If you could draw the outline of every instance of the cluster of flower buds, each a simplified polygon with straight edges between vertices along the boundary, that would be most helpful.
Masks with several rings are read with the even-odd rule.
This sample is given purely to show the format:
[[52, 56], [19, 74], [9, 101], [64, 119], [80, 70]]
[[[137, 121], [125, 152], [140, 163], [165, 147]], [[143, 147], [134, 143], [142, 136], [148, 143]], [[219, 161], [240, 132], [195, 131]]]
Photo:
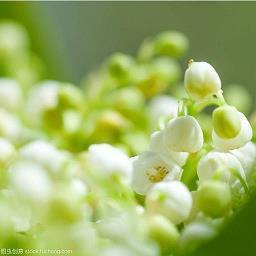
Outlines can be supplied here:
[[[256, 147], [252, 140], [252, 129], [249, 122], [243, 113], [238, 111], [235, 107], [227, 104], [222, 94], [221, 80], [213, 67], [205, 62], [195, 62], [191, 60], [185, 73], [184, 83], [188, 96], [180, 100], [177, 111], [170, 120], [163, 123], [160, 130], [153, 133], [150, 139], [149, 150], [142, 153], [132, 159], [133, 168], [132, 187], [137, 194], [145, 196], [145, 206], [147, 214], [159, 214], [165, 217], [174, 225], [182, 223], [186, 225], [181, 233], [180, 244], [187, 243], [187, 234], [193, 225], [199, 221], [207, 226], [217, 218], [222, 221], [241, 205], [249, 190], [249, 182], [256, 156]], [[217, 106], [212, 113], [212, 135], [210, 140], [204, 140], [204, 134], [199, 122], [202, 111], [208, 106], [213, 104]], [[194, 175], [195, 187], [190, 190], [190, 185], [185, 177], [189, 175]], [[196, 227], [190, 236], [198, 232]], [[194, 245], [187, 245], [189, 247], [194, 248]], [[192, 239], [193, 244], [197, 242]]]
[[[0, 24], [0, 60], [1, 64], [0, 95], [0, 248], [8, 248], [12, 245], [24, 248], [59, 248], [61, 255], [70, 249], [74, 255], [107, 256], [170, 256], [193, 250], [199, 244], [217, 235], [228, 217], [233, 215], [242, 204], [250, 191], [255, 185], [255, 166], [256, 148], [252, 140], [253, 134], [251, 126], [243, 113], [250, 110], [250, 96], [240, 85], [231, 85], [223, 97], [220, 77], [209, 63], [190, 61], [182, 87], [175, 87], [180, 80], [181, 70], [178, 61], [188, 47], [188, 41], [184, 35], [176, 31], [165, 32], [143, 42], [136, 57], [118, 53], [110, 57], [98, 71], [88, 77], [83, 88], [67, 83], [52, 80], [38, 81], [38, 68], [33, 61], [26, 32], [21, 26], [6, 22]], [[240, 100], [238, 105], [237, 95], [232, 88], [238, 88]], [[211, 111], [210, 105], [216, 105], [215, 110]]]

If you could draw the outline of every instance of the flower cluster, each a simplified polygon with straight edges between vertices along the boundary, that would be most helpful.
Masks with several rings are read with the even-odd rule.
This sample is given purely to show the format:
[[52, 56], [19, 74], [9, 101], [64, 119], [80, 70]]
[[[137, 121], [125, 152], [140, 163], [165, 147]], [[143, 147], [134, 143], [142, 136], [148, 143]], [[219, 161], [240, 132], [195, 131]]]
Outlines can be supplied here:
[[[165, 120], [160, 129], [151, 135], [149, 149], [137, 156], [132, 158], [133, 169], [132, 188], [137, 194], [145, 196], [145, 205], [147, 214], [160, 214], [176, 225], [183, 223], [185, 226], [181, 233], [180, 244], [187, 243], [187, 232], [199, 232], [197, 228], [191, 230], [191, 226], [199, 222], [203, 225], [212, 225], [217, 218], [222, 222], [239, 208], [248, 194], [249, 188], [248, 184], [252, 176], [253, 168], [256, 157], [256, 147], [252, 140], [252, 128], [246, 117], [233, 106], [226, 103], [222, 94], [221, 81], [215, 69], [209, 64], [205, 62], [195, 62], [191, 60], [185, 73], [184, 83], [188, 96], [180, 100], [176, 114], [169, 120]], [[209, 105], [217, 105], [211, 115], [212, 130], [211, 139], [204, 140], [204, 134], [199, 122], [201, 112]], [[195, 181], [194, 188], [189, 190], [191, 183], [186, 179], [190, 174]], [[219, 227], [212, 226], [214, 235]]]
[[[0, 248], [47, 249], [71, 250], [76, 256], [171, 256], [192, 250], [199, 244], [217, 235], [227, 219], [235, 214], [256, 184], [254, 163], [256, 154], [252, 128], [243, 112], [249, 113], [250, 107], [250, 96], [240, 85], [231, 85], [223, 97], [220, 77], [209, 63], [189, 61], [189, 67], [185, 73], [184, 86], [179, 85], [182, 76], [179, 60], [188, 48], [188, 40], [182, 33], [175, 31], [164, 32], [143, 42], [135, 57], [120, 53], [114, 54], [95, 72], [86, 77], [81, 87], [68, 83], [50, 80], [41, 80], [41, 64], [30, 50], [27, 32], [23, 27], [12, 22], [0, 23], [0, 219]], [[237, 99], [234, 88], [239, 92], [239, 105]], [[217, 106], [213, 112], [209, 105]]]

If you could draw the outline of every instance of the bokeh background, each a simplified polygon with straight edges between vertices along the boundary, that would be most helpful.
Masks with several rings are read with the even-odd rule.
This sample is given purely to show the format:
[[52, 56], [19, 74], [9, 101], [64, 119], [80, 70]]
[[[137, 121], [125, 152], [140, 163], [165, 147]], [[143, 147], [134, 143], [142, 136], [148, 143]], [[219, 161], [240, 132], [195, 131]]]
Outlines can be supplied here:
[[145, 37], [152, 36], [163, 30], [174, 29], [184, 32], [190, 40], [190, 49], [182, 63], [185, 69], [187, 57], [197, 60], [205, 60], [214, 65], [221, 76], [224, 85], [230, 83], [240, 83], [247, 87], [252, 94], [256, 85], [256, 15], [256, 2], [250, 2], [114, 2], [4, 2], [0, 2], [0, 19], [13, 19], [17, 20], [26, 26], [32, 39], [32, 47], [43, 59], [49, 70], [49, 78], [53, 78], [66, 81], [79, 82], [85, 74], [97, 67], [103, 60], [114, 52], [119, 51], [127, 53], [135, 53], [138, 46]]

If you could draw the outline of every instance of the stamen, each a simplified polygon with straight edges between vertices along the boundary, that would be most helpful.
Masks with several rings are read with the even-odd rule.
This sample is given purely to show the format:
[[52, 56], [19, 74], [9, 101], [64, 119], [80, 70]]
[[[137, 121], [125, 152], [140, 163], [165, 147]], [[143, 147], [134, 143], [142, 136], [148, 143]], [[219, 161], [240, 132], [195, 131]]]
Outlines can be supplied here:
[[167, 168], [163, 166], [156, 166], [158, 167], [154, 167], [146, 172], [146, 174], [148, 177], [149, 181], [151, 181], [153, 183], [159, 182], [163, 180], [169, 172]]

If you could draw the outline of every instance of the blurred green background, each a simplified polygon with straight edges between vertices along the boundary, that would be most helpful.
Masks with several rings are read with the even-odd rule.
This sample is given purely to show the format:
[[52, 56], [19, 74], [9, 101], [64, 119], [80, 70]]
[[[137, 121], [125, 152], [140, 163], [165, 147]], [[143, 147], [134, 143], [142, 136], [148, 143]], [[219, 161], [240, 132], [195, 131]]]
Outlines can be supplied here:
[[41, 56], [48, 66], [50, 73], [50, 78], [78, 82], [87, 73], [92, 70], [110, 54], [117, 51], [129, 53], [134, 53], [144, 37], [150, 36], [167, 29], [175, 29], [184, 32], [190, 39], [190, 49], [182, 63], [185, 69], [187, 58], [193, 58], [197, 60], [206, 60], [215, 66], [221, 77], [224, 85], [228, 83], [240, 83], [245, 85], [253, 94], [256, 83], [256, 49], [256, 3], [252, 2], [37, 2], [0, 2], [0, 18], [11, 18], [19, 21], [27, 27], [31, 37], [34, 50]]

